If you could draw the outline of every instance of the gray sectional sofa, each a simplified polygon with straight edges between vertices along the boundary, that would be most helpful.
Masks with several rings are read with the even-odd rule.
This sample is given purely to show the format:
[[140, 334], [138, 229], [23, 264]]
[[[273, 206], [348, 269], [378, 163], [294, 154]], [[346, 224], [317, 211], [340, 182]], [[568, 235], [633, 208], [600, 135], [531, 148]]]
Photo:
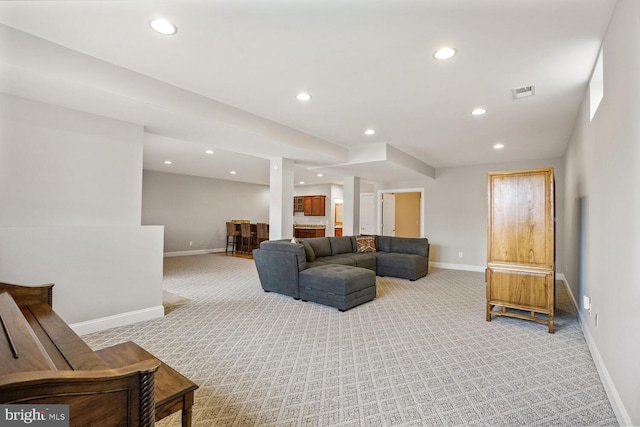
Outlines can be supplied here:
[[406, 238], [383, 236], [345, 236], [302, 239], [297, 244], [287, 240], [261, 242], [259, 249], [252, 251], [262, 287], [266, 292], [275, 292], [306, 301], [310, 301], [331, 306], [344, 311], [376, 298], [376, 276], [390, 276], [413, 280], [428, 274], [429, 252], [430, 246], [426, 238]]

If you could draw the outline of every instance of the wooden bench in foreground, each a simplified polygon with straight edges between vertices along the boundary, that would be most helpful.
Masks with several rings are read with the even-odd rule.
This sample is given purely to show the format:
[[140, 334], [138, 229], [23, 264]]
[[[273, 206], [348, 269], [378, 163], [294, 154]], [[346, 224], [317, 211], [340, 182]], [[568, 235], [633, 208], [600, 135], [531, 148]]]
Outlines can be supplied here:
[[52, 285], [24, 286], [0, 283], [0, 377], [0, 403], [31, 404], [69, 404], [70, 426], [152, 426], [156, 421], [182, 409], [182, 426], [190, 426], [194, 393], [198, 386], [133, 342], [129, 342], [94, 351], [52, 310]]

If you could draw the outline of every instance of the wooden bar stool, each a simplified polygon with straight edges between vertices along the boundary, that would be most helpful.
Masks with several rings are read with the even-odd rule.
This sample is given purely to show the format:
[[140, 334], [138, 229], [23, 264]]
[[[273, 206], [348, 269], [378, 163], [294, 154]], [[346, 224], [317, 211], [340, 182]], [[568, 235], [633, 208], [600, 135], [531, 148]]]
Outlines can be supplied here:
[[253, 241], [254, 235], [251, 231], [251, 223], [240, 223], [241, 229], [241, 247], [240, 252], [250, 253], [252, 248]]
[[257, 230], [257, 244], [259, 247], [259, 244], [263, 241], [269, 240], [268, 224], [266, 223], [258, 223], [256, 224]]
[[225, 252], [226, 255], [231, 244], [232, 254], [236, 251], [236, 240], [239, 235], [240, 237], [240, 233], [236, 229], [236, 225], [232, 222], [226, 222], [226, 230], [227, 238]]

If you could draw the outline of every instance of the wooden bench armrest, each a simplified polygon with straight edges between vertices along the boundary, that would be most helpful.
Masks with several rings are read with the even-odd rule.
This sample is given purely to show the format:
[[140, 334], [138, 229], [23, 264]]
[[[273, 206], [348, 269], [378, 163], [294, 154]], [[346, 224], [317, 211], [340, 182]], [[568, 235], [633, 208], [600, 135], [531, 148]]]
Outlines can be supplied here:
[[52, 307], [53, 288], [54, 284], [30, 285], [19, 285], [0, 282], [0, 292], [7, 291], [13, 298], [18, 306], [20, 307], [33, 304], [44, 303]]
[[155, 423], [154, 375], [160, 365], [159, 361], [151, 359], [139, 362], [119, 368], [89, 371], [37, 371], [14, 373], [0, 377], [0, 403], [41, 404], [69, 404], [70, 426], [100, 425], [105, 426], [151, 426]]
[[[161, 364], [155, 375], [155, 388], [156, 422], [178, 410], [182, 410], [182, 426], [187, 427], [191, 425], [191, 408], [194, 402], [194, 392], [199, 386], [165, 363], [160, 360]], [[109, 366], [116, 367], [125, 365], [140, 360], [158, 360], [155, 356], [133, 342], [129, 341], [95, 351]]]

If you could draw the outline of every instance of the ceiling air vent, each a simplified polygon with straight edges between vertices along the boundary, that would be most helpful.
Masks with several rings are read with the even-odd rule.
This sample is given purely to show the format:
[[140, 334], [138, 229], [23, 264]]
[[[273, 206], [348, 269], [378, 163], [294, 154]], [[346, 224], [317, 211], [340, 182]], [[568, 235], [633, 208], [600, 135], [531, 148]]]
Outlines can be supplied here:
[[518, 99], [531, 96], [535, 94], [535, 85], [527, 85], [529, 86], [525, 86], [517, 88], [512, 89], [512, 95], [514, 99]]

